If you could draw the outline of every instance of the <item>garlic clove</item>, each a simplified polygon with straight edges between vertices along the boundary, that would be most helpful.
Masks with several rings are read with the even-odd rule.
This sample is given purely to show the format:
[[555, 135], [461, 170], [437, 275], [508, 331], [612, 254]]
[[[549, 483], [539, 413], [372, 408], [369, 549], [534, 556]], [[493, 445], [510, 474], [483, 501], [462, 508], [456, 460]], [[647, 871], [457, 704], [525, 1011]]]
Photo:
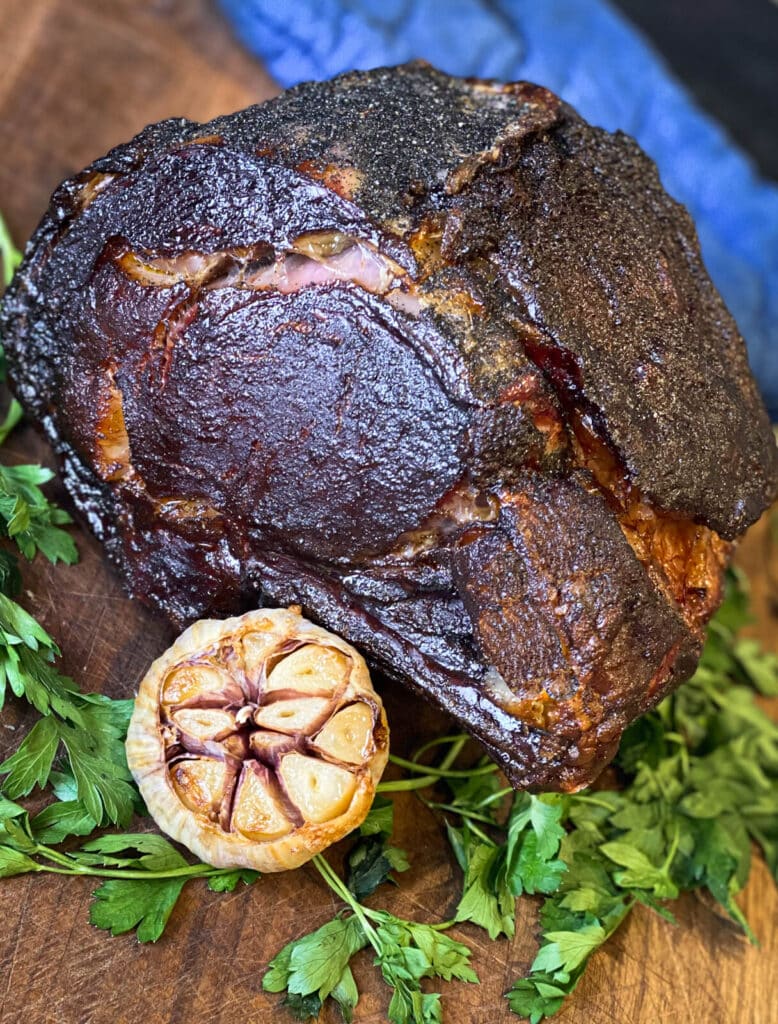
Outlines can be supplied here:
[[332, 694], [345, 685], [351, 671], [351, 660], [342, 653], [332, 648], [318, 644], [306, 644], [286, 656], [275, 665], [270, 672], [265, 687], [266, 692], [288, 690], [300, 693], [321, 694]]
[[225, 739], [236, 730], [235, 715], [225, 710], [204, 708], [184, 708], [177, 711], [171, 716], [171, 720], [180, 731], [180, 741], [186, 748], [189, 737], [196, 742], [211, 740], [219, 742]]
[[256, 712], [254, 716], [255, 723], [262, 728], [289, 734], [296, 733], [312, 733], [325, 718], [331, 707], [330, 699], [322, 697], [302, 697], [300, 698], [282, 699], [261, 707]]
[[240, 705], [244, 699], [243, 689], [223, 668], [203, 663], [192, 662], [175, 668], [165, 679], [162, 690], [162, 703], [171, 706], [195, 703], [201, 707], [225, 706], [231, 704]]
[[212, 758], [197, 758], [178, 761], [169, 769], [174, 789], [182, 803], [191, 810], [213, 821], [217, 821], [225, 798], [229, 776], [228, 764], [223, 760]]
[[249, 762], [245, 766], [237, 789], [232, 811], [231, 827], [249, 839], [259, 842], [263, 842], [281, 837], [292, 831], [293, 825], [286, 814], [280, 800], [273, 794], [273, 781], [267, 768], [254, 762]]
[[341, 710], [331, 717], [318, 734], [313, 741], [316, 749], [337, 760], [352, 764], [361, 764], [371, 755], [375, 747], [374, 738], [374, 711], [364, 702], [360, 701]]
[[257, 683], [268, 658], [278, 646], [278, 635], [272, 631], [256, 632], [244, 634], [241, 642], [244, 670], [252, 685]]
[[307, 822], [321, 823], [329, 821], [343, 814], [348, 807], [356, 788], [356, 777], [346, 769], [315, 758], [292, 752], [283, 757], [280, 764], [279, 774], [289, 798]]

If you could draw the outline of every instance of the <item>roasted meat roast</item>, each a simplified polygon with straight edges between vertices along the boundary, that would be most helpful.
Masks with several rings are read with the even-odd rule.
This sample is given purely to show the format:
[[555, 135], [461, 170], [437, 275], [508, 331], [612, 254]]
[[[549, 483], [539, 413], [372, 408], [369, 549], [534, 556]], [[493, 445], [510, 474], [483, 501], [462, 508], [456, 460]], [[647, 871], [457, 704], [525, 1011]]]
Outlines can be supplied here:
[[151, 126], [58, 188], [3, 304], [2, 331], [15, 391], [55, 448], [72, 498], [117, 567], [129, 591], [179, 624], [261, 605], [300, 604], [305, 614], [360, 648], [373, 665], [448, 711], [479, 739], [516, 786], [572, 790], [590, 782], [613, 755], [624, 728], [694, 670], [706, 622], [718, 603], [732, 540], [762, 513], [776, 491], [776, 446], [735, 324], [704, 270], [692, 221], [662, 188], [654, 165], [629, 137], [590, 126], [559, 98], [537, 85], [452, 79], [421, 63], [299, 86], [261, 105], [202, 124], [176, 118]]

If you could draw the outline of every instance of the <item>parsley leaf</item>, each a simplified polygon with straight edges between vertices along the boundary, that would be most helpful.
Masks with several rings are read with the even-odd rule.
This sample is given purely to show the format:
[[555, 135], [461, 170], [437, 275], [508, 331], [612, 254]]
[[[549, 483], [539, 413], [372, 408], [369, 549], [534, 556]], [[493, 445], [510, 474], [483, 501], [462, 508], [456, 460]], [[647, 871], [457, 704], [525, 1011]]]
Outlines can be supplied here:
[[[63, 561], [71, 565], [77, 561], [78, 555], [72, 536], [60, 527], [73, 522], [67, 512], [48, 502], [41, 489], [41, 485], [52, 479], [52, 472], [37, 465], [21, 465], [17, 466], [0, 466], [0, 536], [5, 535], [16, 544], [21, 553], [30, 561], [39, 551], [51, 562]], [[13, 422], [19, 418], [19, 414], [12, 410], [3, 427], [6, 437]]]
[[10, 846], [0, 846], [0, 878], [41, 870], [41, 868], [30, 858], [25, 854]]
[[92, 833], [98, 824], [86, 810], [83, 804], [78, 800], [54, 801], [31, 820], [31, 827], [37, 841], [45, 845], [56, 845], [69, 836], [83, 836]]
[[[73, 855], [91, 864], [117, 865], [132, 868], [141, 868], [149, 872], [164, 873], [188, 868], [188, 863], [169, 841], [162, 836], [155, 833], [123, 833], [104, 835], [84, 844], [80, 850], [89, 855], [85, 858], [80, 852]], [[125, 857], [115, 856], [125, 852]]]
[[520, 1017], [529, 1019], [532, 1024], [537, 1024], [546, 1017], [552, 1016], [560, 1010], [571, 989], [566, 985], [555, 982], [552, 974], [542, 971], [533, 970], [531, 977], [518, 980], [506, 994], [510, 1009]]
[[303, 996], [295, 993], [289, 993], [283, 1001], [281, 1005], [290, 1010], [297, 1020], [307, 1021], [314, 1017], [318, 1018], [322, 1005], [322, 1003], [318, 996], [314, 993]]
[[231, 870], [226, 870], [222, 873], [211, 876], [208, 880], [208, 887], [211, 891], [220, 893], [227, 892], [233, 892], [241, 882], [247, 886], [253, 884], [260, 876], [259, 872], [255, 870], [246, 868], [238, 868]]
[[448, 981], [454, 978], [471, 983], [478, 983], [478, 977], [470, 965], [470, 951], [467, 946], [449, 937], [442, 931], [428, 925], [393, 918], [389, 915], [385, 915], [385, 922], [381, 936], [390, 936], [394, 944], [405, 949], [415, 949], [422, 955], [417, 958], [418, 963], [423, 965], [423, 970], [419, 977], [436, 976]]
[[390, 837], [393, 831], [394, 821], [394, 806], [392, 801], [383, 797], [379, 794], [374, 798], [373, 803], [367, 815], [359, 828], [359, 833], [364, 836], [379, 835]]
[[[272, 960], [263, 979], [263, 988], [270, 992], [286, 991], [291, 995], [302, 996], [315, 995], [320, 1004], [340, 985], [351, 958], [369, 942], [357, 916], [335, 918], [314, 931], [288, 944]], [[349, 985], [347, 978], [344, 983], [347, 989]]]
[[563, 798], [553, 795], [539, 796], [520, 794], [515, 797], [508, 823], [507, 848], [507, 881], [513, 896], [519, 896], [523, 893], [550, 893], [556, 890], [566, 867], [556, 856], [565, 831], [561, 824], [565, 806]]
[[58, 725], [54, 718], [48, 717], [39, 720], [28, 733], [19, 749], [13, 755], [0, 765], [0, 772], [7, 773], [9, 777], [5, 784], [5, 792], [12, 798], [27, 794], [37, 785], [44, 786], [48, 779], [59, 745], [60, 739]]
[[614, 880], [621, 888], [650, 890], [659, 898], [675, 898], [678, 894], [677, 888], [670, 879], [667, 870], [654, 865], [648, 856], [630, 842], [616, 840], [601, 845], [601, 852], [616, 864], [626, 869], [614, 873]]
[[339, 983], [346, 967], [355, 953], [368, 943], [360, 922], [355, 916], [336, 918], [299, 940], [292, 949], [289, 964], [289, 974], [286, 987], [290, 992], [302, 995], [311, 992], [317, 992], [322, 1002]]
[[778, 656], [771, 652], [763, 651], [758, 642], [751, 639], [742, 639], [735, 645], [733, 653], [739, 667], [748, 682], [752, 685], [764, 696], [778, 696]]
[[110, 879], [104, 882], [93, 893], [95, 899], [90, 908], [89, 917], [93, 925], [111, 932], [114, 936], [136, 929], [139, 942], [155, 942], [161, 935], [186, 882], [185, 878], [135, 880], [122, 880]]
[[9, 284], [17, 267], [21, 262], [22, 257], [20, 252], [16, 249], [14, 245], [2, 216], [0, 214], [0, 271], [2, 271], [2, 281], [5, 286]]
[[[457, 922], [470, 921], [483, 927], [493, 940], [502, 934], [512, 937], [514, 933], [515, 900], [508, 884], [504, 849], [488, 845], [472, 836], [466, 824], [458, 834], [460, 850], [464, 858], [465, 872], [463, 891], [455, 916]], [[451, 828], [449, 833], [457, 831]]]
[[531, 969], [553, 973], [560, 970], [568, 974], [576, 970], [605, 939], [606, 935], [604, 928], [599, 924], [592, 922], [576, 930], [554, 931], [544, 932], [544, 941], [533, 963]]
[[350, 967], [346, 966], [338, 983], [330, 994], [334, 1001], [339, 1005], [343, 1019], [347, 1024], [351, 1024], [353, 1017], [353, 1011], [357, 1004], [359, 996], [358, 990]]

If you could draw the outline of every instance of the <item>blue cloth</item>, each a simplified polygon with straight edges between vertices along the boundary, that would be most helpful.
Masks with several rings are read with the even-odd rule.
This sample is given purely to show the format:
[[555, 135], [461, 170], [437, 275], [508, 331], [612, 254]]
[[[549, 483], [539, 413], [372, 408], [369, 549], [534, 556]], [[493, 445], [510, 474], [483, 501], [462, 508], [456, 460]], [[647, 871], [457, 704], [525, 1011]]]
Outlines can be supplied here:
[[747, 157], [735, 147], [718, 124], [699, 110], [641, 34], [603, 0], [263, 0], [220, 0], [242, 41], [262, 58], [272, 75], [285, 87], [307, 79], [324, 79], [351, 68], [364, 69], [422, 57], [451, 74], [531, 80], [549, 87], [573, 105], [591, 123], [631, 133], [657, 162], [667, 190], [688, 207], [696, 222], [706, 264], [748, 343], [752, 366], [774, 417], [778, 417], [778, 187], [759, 179]]

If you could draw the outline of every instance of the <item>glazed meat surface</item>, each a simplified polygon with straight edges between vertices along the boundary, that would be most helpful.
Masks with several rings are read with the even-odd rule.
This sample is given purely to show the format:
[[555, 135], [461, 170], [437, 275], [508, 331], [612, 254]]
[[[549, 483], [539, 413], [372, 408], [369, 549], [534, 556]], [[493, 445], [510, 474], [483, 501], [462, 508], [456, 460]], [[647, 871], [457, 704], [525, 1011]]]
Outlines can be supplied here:
[[706, 622], [716, 607], [732, 540], [762, 513], [776, 491], [776, 446], [735, 325], [706, 274], [688, 213], [664, 193], [654, 166], [630, 138], [591, 127], [554, 95], [535, 85], [460, 80], [417, 63], [299, 86], [266, 103], [205, 124], [173, 119], [150, 127], [58, 188], [3, 304], [1, 324], [15, 390], [57, 451], [66, 485], [132, 593], [179, 624], [260, 605], [300, 604], [306, 615], [360, 647], [374, 665], [447, 710], [479, 739], [516, 786], [573, 789], [590, 783], [614, 753], [624, 728], [694, 670]]

